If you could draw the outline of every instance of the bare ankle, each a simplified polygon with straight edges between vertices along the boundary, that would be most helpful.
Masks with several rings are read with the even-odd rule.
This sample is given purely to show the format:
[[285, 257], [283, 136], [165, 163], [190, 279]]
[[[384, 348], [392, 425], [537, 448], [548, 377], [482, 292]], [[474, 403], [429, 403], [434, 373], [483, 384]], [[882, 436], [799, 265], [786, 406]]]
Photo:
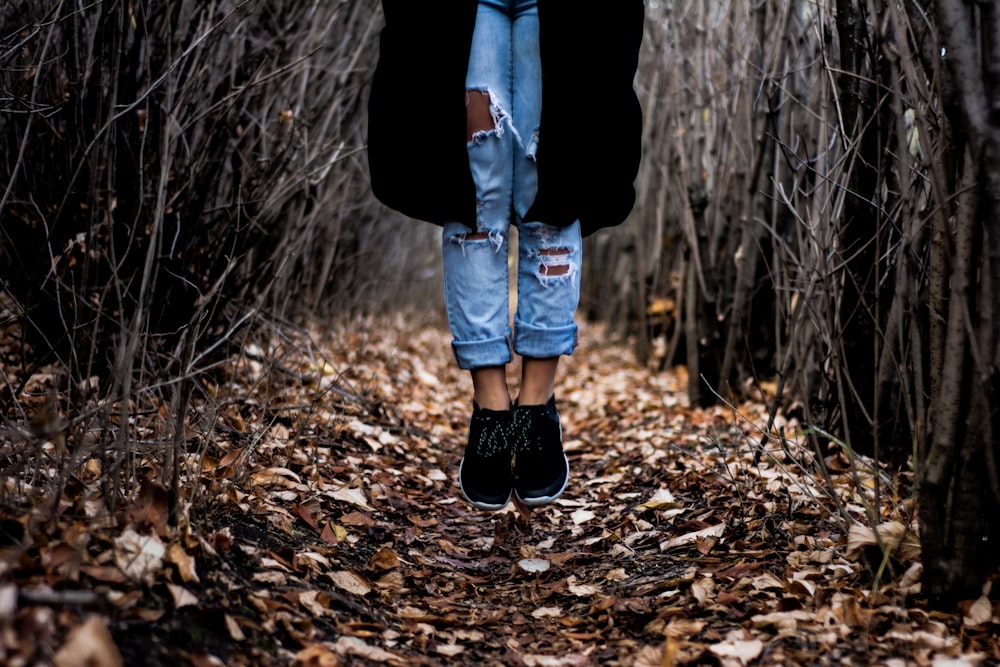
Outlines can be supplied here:
[[480, 408], [491, 410], [506, 410], [510, 408], [510, 398], [506, 380], [506, 369], [502, 366], [475, 369], [471, 372], [474, 389], [474, 399]]

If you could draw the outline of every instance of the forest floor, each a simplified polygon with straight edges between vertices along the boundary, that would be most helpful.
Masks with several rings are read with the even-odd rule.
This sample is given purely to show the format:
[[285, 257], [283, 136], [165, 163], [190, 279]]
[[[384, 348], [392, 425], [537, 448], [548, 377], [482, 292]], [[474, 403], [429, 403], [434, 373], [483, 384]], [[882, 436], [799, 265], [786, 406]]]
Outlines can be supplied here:
[[[131, 665], [509, 665], [531, 667], [717, 665], [974, 665], [1000, 662], [1000, 607], [995, 594], [968, 601], [953, 615], [929, 610], [920, 594], [918, 545], [908, 479], [835, 450], [812, 452], [794, 419], [779, 417], [764, 440], [766, 387], [754, 387], [758, 401], [699, 410], [687, 404], [685, 370], [654, 372], [635, 363], [629, 347], [593, 324], [582, 326], [580, 350], [563, 364], [557, 394], [573, 476], [564, 497], [545, 508], [482, 513], [463, 501], [455, 479], [471, 407], [468, 380], [454, 367], [446, 330], [389, 318], [312, 331], [281, 331], [250, 346], [198, 382], [188, 420], [179, 509], [173, 521], [155, 452], [169, 442], [169, 405], [133, 405], [136, 457], [127, 463], [145, 477], [121, 512], [109, 514], [102, 496], [102, 459], [87, 459], [57, 497], [46, 497], [46, 465], [87, 447], [60, 447], [60, 435], [29, 453], [11, 426], [0, 439], [4, 485], [0, 537], [0, 664], [53, 664], [59, 667]], [[54, 382], [50, 369], [41, 369], [24, 386], [22, 418], [42, 410]], [[1, 347], [8, 382], [17, 387], [16, 349]], [[875, 523], [885, 551], [876, 546]]]

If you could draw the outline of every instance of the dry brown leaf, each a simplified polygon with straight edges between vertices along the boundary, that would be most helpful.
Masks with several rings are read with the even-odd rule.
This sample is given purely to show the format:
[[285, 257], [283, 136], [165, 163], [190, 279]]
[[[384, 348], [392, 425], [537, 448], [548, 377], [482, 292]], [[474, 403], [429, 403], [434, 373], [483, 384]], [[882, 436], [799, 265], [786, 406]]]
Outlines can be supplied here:
[[129, 527], [115, 541], [115, 563], [121, 571], [130, 579], [147, 583], [151, 583], [155, 575], [162, 570], [166, 548], [156, 535], [140, 535]]
[[123, 663], [121, 655], [104, 622], [100, 617], [92, 615], [85, 620], [83, 624], [71, 630], [63, 644], [53, 658], [54, 667], [121, 667]]
[[649, 500], [639, 506], [640, 508], [657, 510], [662, 518], [670, 518], [685, 513], [684, 504], [677, 502], [673, 494], [667, 489], [662, 488], [657, 490]]
[[853, 524], [849, 529], [845, 556], [852, 560], [858, 560], [864, 552], [865, 548], [878, 545], [880, 540], [883, 546], [890, 555], [901, 561], [912, 561], [919, 560], [921, 551], [918, 533], [898, 520], [880, 524], [876, 530], [862, 524]]
[[399, 570], [394, 570], [387, 573], [375, 581], [375, 587], [382, 591], [392, 592], [402, 590], [405, 584], [403, 575]]
[[710, 645], [708, 650], [718, 657], [723, 667], [738, 667], [748, 664], [759, 656], [763, 652], [764, 644], [760, 639], [746, 639], [741, 631], [734, 631], [722, 642]]
[[190, 655], [192, 667], [227, 667], [221, 659], [214, 655], [198, 652]]
[[159, 533], [167, 524], [170, 518], [169, 499], [169, 490], [164, 486], [146, 476], [141, 479], [138, 495], [128, 512], [128, 522], [142, 533], [153, 532]]
[[915, 562], [906, 570], [897, 585], [901, 594], [906, 595], [915, 595], [921, 592], [921, 583], [923, 571], [923, 565], [919, 562]]
[[526, 667], [588, 667], [591, 663], [590, 659], [587, 654], [581, 653], [565, 653], [567, 654], [553, 656], [537, 654], [526, 654], [519, 656], [521, 663]]
[[377, 571], [386, 571], [395, 569], [400, 566], [400, 560], [398, 555], [394, 550], [389, 547], [382, 547], [370, 558], [369, 569]]
[[687, 639], [701, 632], [707, 623], [703, 620], [672, 617], [663, 630], [664, 634], [669, 637], [680, 639]]
[[12, 621], [17, 610], [18, 602], [18, 588], [16, 584], [12, 582], [0, 583], [0, 622], [5, 624]]
[[670, 539], [660, 543], [660, 550], [664, 551], [698, 542], [697, 539], [716, 538], [721, 538], [725, 532], [725, 525], [721, 524], [712, 526], [676, 537]]
[[177, 585], [168, 583], [167, 587], [172, 597], [175, 609], [179, 609], [186, 606], [196, 606], [200, 603], [198, 599], [192, 592], [185, 588]]
[[174, 542], [169, 547], [167, 553], [167, 561], [175, 565], [177, 568], [182, 580], [186, 583], [200, 583], [196, 570], [195, 561], [194, 557], [187, 553], [181, 544]]
[[447, 644], [439, 644], [434, 647], [434, 652], [449, 658], [453, 658], [459, 655], [465, 651], [465, 647], [461, 645], [453, 643]]
[[347, 530], [329, 521], [324, 526], [323, 530], [320, 536], [321, 540], [328, 546], [335, 546], [347, 537]]
[[584, 584], [576, 583], [576, 576], [571, 576], [568, 580], [567, 590], [574, 596], [583, 597], [588, 597], [599, 594], [601, 593], [601, 589], [597, 586], [590, 584]]
[[319, 553], [312, 551], [304, 551], [296, 554], [296, 563], [301, 571], [302, 568], [316, 572], [324, 572], [332, 567], [331, 561], [325, 556]]
[[718, 545], [720, 538], [716, 536], [702, 537], [704, 536], [697, 536], [695, 540], [695, 547], [697, 551], [703, 555], [709, 554]]
[[324, 602], [330, 601], [328, 594], [325, 601], [321, 599], [321, 592], [316, 590], [300, 592], [297, 596], [298, 602], [305, 608], [315, 617], [322, 617], [332, 613]]
[[560, 607], [549, 606], [551, 607], [540, 607], [534, 610], [531, 614], [532, 618], [561, 617], [564, 613]]
[[716, 585], [715, 580], [705, 577], [695, 580], [691, 585], [691, 593], [700, 604], [704, 605], [714, 596]]
[[632, 667], [673, 667], [673, 660], [667, 656], [665, 645], [663, 646], [643, 646], [637, 653], [632, 663]]
[[368, 581], [362, 576], [356, 573], [344, 570], [329, 573], [329, 577], [334, 584], [338, 588], [350, 594], [362, 597], [368, 595], [372, 589]]
[[287, 585], [288, 579], [287, 575], [281, 572], [271, 570], [273, 571], [259, 571], [254, 573], [251, 578], [254, 582], [266, 584], [273, 586], [283, 586]]
[[785, 590], [785, 583], [770, 572], [765, 572], [753, 578], [751, 584], [755, 590], [759, 590], [776, 589], [781, 590]]
[[319, 508], [319, 501], [314, 501], [309, 503], [302, 503], [293, 505], [292, 510], [294, 514], [300, 518], [317, 533], [321, 533], [322, 531], [317, 520], [316, 515]]
[[519, 567], [526, 572], [533, 573], [539, 573], [547, 571], [550, 567], [550, 563], [548, 560], [539, 558], [523, 558], [518, 563]]
[[993, 619], [993, 611], [992, 604], [988, 596], [984, 594], [971, 604], [965, 612], [963, 616], [963, 624], [967, 627], [972, 627], [983, 626], [990, 623]]
[[237, 620], [232, 616], [228, 614], [224, 616], [224, 622], [228, 633], [231, 639], [237, 642], [245, 641], [246, 636]]
[[328, 485], [324, 495], [335, 500], [353, 505], [367, 511], [374, 511], [374, 509], [368, 502], [368, 500], [363, 490], [359, 488]]
[[313, 645], [305, 648], [296, 653], [292, 667], [339, 667], [341, 663], [336, 653], [326, 647]]
[[340, 519], [340, 523], [346, 526], [365, 527], [371, 527], [377, 525], [377, 523], [370, 515], [360, 512], [354, 511], [344, 515]]
[[792, 610], [767, 613], [753, 616], [751, 621], [754, 628], [763, 628], [771, 626], [777, 627], [779, 636], [796, 636], [801, 625], [813, 624], [817, 622], [816, 613], [805, 610]]
[[395, 654], [378, 647], [372, 646], [363, 641], [362, 639], [354, 637], [340, 637], [334, 646], [334, 650], [341, 655], [358, 657], [381, 663], [386, 663], [394, 665], [404, 665], [408, 662]]
[[294, 490], [308, 490], [302, 483], [301, 477], [294, 472], [284, 467], [273, 467], [267, 469], [255, 472], [251, 476], [252, 483], [256, 486], [267, 488], [274, 486], [286, 488], [290, 488]]

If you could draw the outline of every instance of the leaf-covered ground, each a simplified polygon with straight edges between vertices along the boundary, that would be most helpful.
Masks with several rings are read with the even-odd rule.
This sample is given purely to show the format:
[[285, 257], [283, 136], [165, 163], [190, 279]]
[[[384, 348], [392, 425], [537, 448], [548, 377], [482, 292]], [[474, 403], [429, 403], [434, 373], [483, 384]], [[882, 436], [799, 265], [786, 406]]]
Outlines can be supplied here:
[[[701, 410], [688, 406], [683, 371], [653, 373], [636, 364], [626, 346], [595, 325], [582, 327], [580, 350], [562, 365], [558, 396], [572, 471], [571, 486], [554, 505], [527, 513], [515, 507], [489, 515], [463, 502], [455, 480], [471, 406], [467, 378], [454, 368], [445, 329], [397, 320], [359, 321], [329, 330], [283, 331], [249, 346], [220, 371], [199, 379], [188, 424], [179, 521], [169, 521], [169, 497], [153, 454], [171, 442], [168, 405], [132, 405], [136, 457], [127, 463], [143, 481], [118, 514], [108, 514], [100, 482], [104, 460], [86, 459], [59, 497], [43, 497], [53, 486], [44, 466], [81, 448], [81, 428], [46, 434], [47, 444], [28, 448], [27, 420], [45, 411], [57, 381], [48, 368], [32, 376], [0, 442], [5, 484], [0, 549], [0, 660], [3, 664], [110, 665], [521, 665], [527, 667], [718, 665], [969, 665], [1000, 662], [997, 596], [969, 600], [955, 615], [928, 611], [919, 592], [919, 548], [907, 480], [830, 451], [814, 454], [798, 439], [796, 422], [778, 417], [770, 438], [761, 438], [767, 419], [763, 402]], [[16, 348], [3, 347], [7, 386], [19, 385]]]

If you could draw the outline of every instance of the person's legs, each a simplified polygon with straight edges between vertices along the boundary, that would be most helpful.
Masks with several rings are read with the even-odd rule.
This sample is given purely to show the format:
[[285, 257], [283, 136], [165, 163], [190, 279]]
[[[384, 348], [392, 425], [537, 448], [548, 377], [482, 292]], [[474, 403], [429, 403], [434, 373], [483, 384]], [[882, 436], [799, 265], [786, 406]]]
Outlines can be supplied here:
[[513, 201], [519, 233], [518, 310], [515, 319], [514, 348], [523, 358], [518, 404], [544, 404], [552, 396], [559, 355], [572, 353], [576, 339], [576, 328], [573, 318], [579, 299], [579, 257], [580, 243], [578, 225], [567, 232], [522, 218], [534, 200], [538, 186], [535, 160], [540, 136], [542, 82], [539, 46], [539, 30], [536, 0], [515, 0], [512, 40], [513, 119], [520, 143], [513, 156]]
[[519, 226], [518, 305], [515, 317], [514, 350], [523, 357], [519, 404], [528, 405], [544, 404], [553, 394], [554, 380], [560, 356], [572, 354], [576, 346], [578, 329], [574, 319], [580, 296], [580, 280], [582, 265], [582, 239], [578, 223], [562, 228], [542, 224], [522, 222]]
[[507, 409], [509, 402], [503, 368], [511, 359], [510, 342], [512, 337], [509, 325], [507, 258], [513, 176], [511, 162], [513, 145], [507, 129], [509, 123], [510, 35], [510, 18], [494, 3], [484, 2], [479, 5], [467, 78], [467, 132], [470, 166], [477, 191], [477, 225], [474, 231], [459, 223], [447, 224], [442, 233], [446, 305], [454, 339], [453, 346], [459, 367], [471, 371], [476, 401], [484, 408]]
[[562, 228], [536, 223], [520, 223], [519, 229], [518, 307], [515, 322], [515, 351], [523, 357], [521, 388], [514, 417], [514, 446], [515, 493], [520, 502], [530, 506], [544, 505], [553, 501], [562, 494], [568, 484], [570, 464], [562, 449], [562, 427], [554, 396], [554, 385], [560, 355], [572, 353], [576, 346], [577, 332], [574, 316], [579, 301], [582, 241], [578, 223]]
[[469, 166], [476, 186], [477, 217], [475, 230], [458, 223], [447, 224], [442, 233], [446, 303], [454, 340], [453, 347], [459, 367], [470, 371], [474, 390], [473, 412], [470, 423], [468, 444], [460, 466], [460, 482], [464, 496], [480, 509], [497, 510], [506, 505], [512, 493], [512, 450], [508, 438], [512, 416], [505, 366], [511, 359], [507, 260], [513, 181], [512, 156], [516, 133], [510, 120], [511, 26], [505, 3], [485, 0], [479, 4], [466, 83]]
[[555, 500], [564, 490], [568, 481], [568, 461], [563, 453], [561, 425], [554, 398], [555, 379], [560, 356], [572, 353], [576, 345], [577, 329], [574, 318], [579, 299], [582, 241], [578, 224], [560, 228], [524, 219], [538, 189], [536, 158], [539, 142], [544, 142], [544, 132], [540, 131], [542, 78], [540, 69], [537, 6], [535, 0], [517, 0], [513, 27], [513, 113], [521, 150], [514, 153], [513, 199], [516, 223], [519, 231], [518, 304], [514, 327], [514, 350], [522, 356], [521, 382], [514, 417], [515, 494], [526, 505], [541, 505]]

